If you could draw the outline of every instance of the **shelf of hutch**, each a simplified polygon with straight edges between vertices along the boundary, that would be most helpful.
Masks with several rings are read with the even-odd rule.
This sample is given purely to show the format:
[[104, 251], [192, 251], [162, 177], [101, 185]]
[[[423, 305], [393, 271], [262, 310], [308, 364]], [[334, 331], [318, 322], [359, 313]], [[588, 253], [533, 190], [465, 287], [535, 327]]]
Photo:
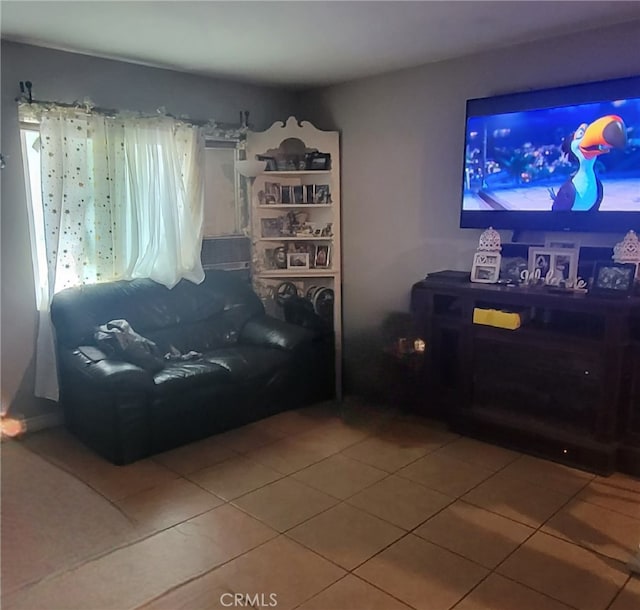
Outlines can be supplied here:
[[[319, 130], [308, 122], [299, 122], [292, 116], [285, 122], [277, 122], [264, 132], [251, 131], [247, 134], [246, 159], [269, 157], [280, 167], [297, 166], [319, 156], [329, 160], [328, 169], [282, 170], [265, 171], [247, 184], [250, 199], [252, 255], [252, 278], [254, 287], [270, 313], [283, 317], [282, 296], [278, 299], [278, 289], [284, 281], [295, 286], [299, 296], [307, 298], [314, 289], [325, 288], [324, 295], [333, 293], [333, 309], [326, 300], [323, 307], [318, 306], [316, 311], [333, 331], [335, 362], [335, 396], [341, 399], [342, 349], [340, 195], [340, 153], [338, 132]], [[296, 253], [308, 257], [308, 268], [274, 268], [274, 258]], [[328, 264], [330, 268], [313, 268], [317, 252], [323, 253], [323, 264]], [[263, 227], [268, 225], [270, 237], [262, 237]], [[332, 232], [329, 236], [321, 236], [320, 232]], [[288, 235], [277, 235], [281, 231]]]
[[[619, 468], [640, 476], [640, 297], [609, 299], [574, 293], [560, 295], [539, 290], [476, 284], [439, 278], [428, 278], [412, 287], [411, 306], [417, 328], [427, 343], [424, 364], [424, 412], [434, 412], [447, 419], [454, 430], [603, 474]], [[476, 307], [525, 312], [523, 326], [513, 331], [473, 323], [473, 311]]]
[[282, 270], [264, 271], [259, 273], [259, 276], [263, 278], [293, 278], [298, 277], [302, 278], [313, 277], [319, 277], [334, 278], [338, 272], [330, 269], [312, 269], [297, 271], [299, 270], [286, 269]]
[[299, 203], [295, 204], [261, 204], [257, 206], [260, 209], [315, 209], [332, 208], [334, 204], [314, 204]]
[[283, 236], [279, 237], [263, 237], [257, 238], [261, 241], [268, 242], [293, 241], [293, 242], [300, 241], [333, 241], [333, 236], [329, 237], [300, 236], [295, 237], [287, 236]]

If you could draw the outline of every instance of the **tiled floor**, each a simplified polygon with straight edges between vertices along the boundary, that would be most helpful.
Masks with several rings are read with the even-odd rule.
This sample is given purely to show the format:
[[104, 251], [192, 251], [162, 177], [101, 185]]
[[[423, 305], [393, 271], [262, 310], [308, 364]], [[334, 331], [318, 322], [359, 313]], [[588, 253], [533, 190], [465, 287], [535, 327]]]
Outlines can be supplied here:
[[285, 413], [125, 467], [115, 467], [94, 456], [63, 429], [48, 430], [2, 444], [2, 608], [6, 610], [125, 610], [131, 608], [182, 610], [242, 607], [313, 610], [634, 610], [640, 609], [640, 577], [630, 576], [625, 564], [640, 544], [640, 481], [623, 475], [602, 478], [449, 433], [440, 423], [369, 407], [349, 399], [339, 408], [331, 404]]

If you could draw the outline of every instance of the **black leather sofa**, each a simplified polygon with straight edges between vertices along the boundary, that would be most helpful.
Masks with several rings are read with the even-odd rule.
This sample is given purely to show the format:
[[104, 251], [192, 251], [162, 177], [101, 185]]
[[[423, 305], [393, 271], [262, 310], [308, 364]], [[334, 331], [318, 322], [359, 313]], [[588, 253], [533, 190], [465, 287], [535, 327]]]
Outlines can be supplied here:
[[[210, 270], [200, 285], [183, 280], [171, 290], [150, 280], [121, 281], [67, 289], [55, 295], [50, 310], [56, 334], [61, 401], [67, 427], [86, 444], [113, 463], [124, 464], [287, 409], [330, 397], [332, 393], [332, 341], [327, 334], [287, 323], [266, 315], [261, 301], [246, 282], [230, 273]], [[192, 360], [165, 361], [160, 371], [147, 370], [127, 360], [115, 358], [99, 348], [94, 338], [97, 327], [115, 319], [126, 319], [135, 331], [154, 342], [162, 353], [172, 348], [184, 354], [193, 350], [202, 355]]]

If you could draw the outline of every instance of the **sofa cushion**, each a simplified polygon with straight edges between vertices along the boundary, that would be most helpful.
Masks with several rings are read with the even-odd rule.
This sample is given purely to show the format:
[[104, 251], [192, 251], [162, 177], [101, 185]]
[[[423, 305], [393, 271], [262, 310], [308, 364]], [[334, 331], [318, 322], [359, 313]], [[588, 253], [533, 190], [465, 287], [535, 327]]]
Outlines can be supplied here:
[[277, 349], [254, 346], [239, 345], [237, 346], [214, 350], [206, 353], [203, 358], [208, 362], [224, 368], [234, 381], [239, 382], [252, 380], [271, 376], [287, 365], [291, 357], [289, 353]]
[[164, 393], [185, 392], [201, 387], [214, 386], [218, 384], [228, 384], [232, 382], [232, 376], [226, 368], [215, 363], [202, 359], [187, 361], [169, 362], [163, 369], [154, 375], [155, 393]]

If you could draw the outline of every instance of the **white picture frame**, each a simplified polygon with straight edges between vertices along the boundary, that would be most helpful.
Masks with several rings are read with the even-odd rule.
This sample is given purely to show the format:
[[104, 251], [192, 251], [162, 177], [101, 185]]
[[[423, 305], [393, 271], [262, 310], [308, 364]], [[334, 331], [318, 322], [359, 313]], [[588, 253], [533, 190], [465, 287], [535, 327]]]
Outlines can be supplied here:
[[577, 280], [579, 249], [575, 248], [550, 248], [533, 246], [529, 248], [527, 281], [562, 287], [575, 287]]
[[289, 252], [287, 255], [287, 268], [299, 270], [310, 269], [310, 257], [309, 253], [293, 252]]
[[499, 279], [501, 262], [501, 254], [497, 252], [483, 252], [475, 252], [470, 278], [472, 282], [483, 283], [497, 283]]

